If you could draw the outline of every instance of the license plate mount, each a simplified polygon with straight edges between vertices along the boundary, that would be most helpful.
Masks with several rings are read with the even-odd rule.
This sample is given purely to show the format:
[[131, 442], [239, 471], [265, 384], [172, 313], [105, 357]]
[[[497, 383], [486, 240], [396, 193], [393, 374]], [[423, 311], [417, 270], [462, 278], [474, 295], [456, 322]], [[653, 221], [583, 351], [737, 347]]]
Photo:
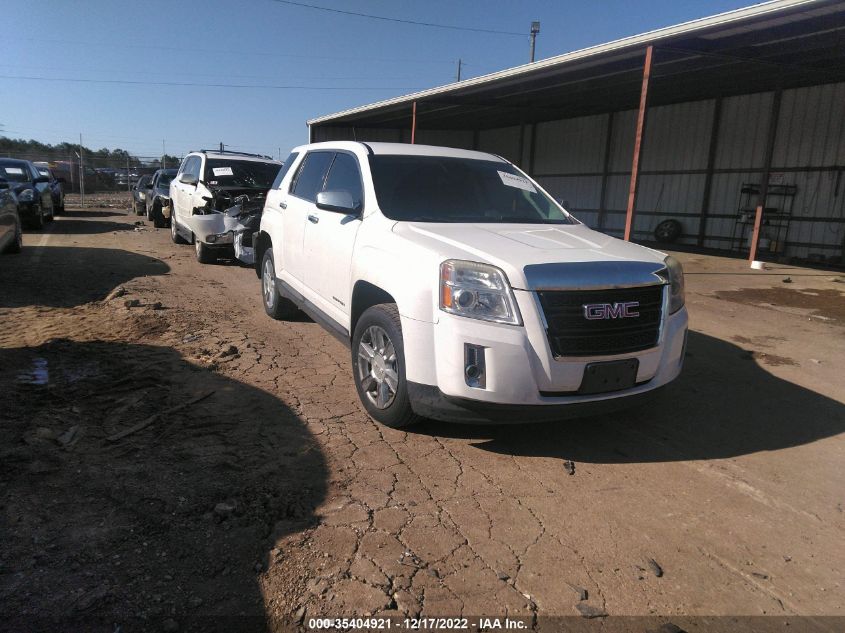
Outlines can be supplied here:
[[635, 386], [639, 360], [637, 358], [589, 363], [585, 367], [581, 385], [577, 393], [584, 395], [607, 393], [627, 389]]

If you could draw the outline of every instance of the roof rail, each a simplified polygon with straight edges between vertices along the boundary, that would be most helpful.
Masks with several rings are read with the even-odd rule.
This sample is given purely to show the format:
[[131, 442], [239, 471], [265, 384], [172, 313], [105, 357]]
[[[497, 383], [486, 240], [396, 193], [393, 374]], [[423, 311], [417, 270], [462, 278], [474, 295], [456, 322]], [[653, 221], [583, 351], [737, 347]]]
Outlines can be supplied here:
[[205, 153], [228, 154], [235, 155], [246, 156], [271, 160], [275, 160], [271, 156], [237, 151], [228, 150], [210, 149], [202, 149], [198, 152]]

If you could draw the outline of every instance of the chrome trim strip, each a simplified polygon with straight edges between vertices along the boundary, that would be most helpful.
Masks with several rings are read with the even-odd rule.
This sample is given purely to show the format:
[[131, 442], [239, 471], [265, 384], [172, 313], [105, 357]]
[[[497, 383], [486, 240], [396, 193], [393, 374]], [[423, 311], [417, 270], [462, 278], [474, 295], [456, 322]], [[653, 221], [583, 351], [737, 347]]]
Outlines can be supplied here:
[[665, 264], [660, 262], [602, 261], [592, 262], [552, 263], [527, 265], [523, 268], [528, 290], [558, 290], [569, 291], [604, 289], [615, 289], [668, 284], [667, 278], [659, 274], [667, 270]]

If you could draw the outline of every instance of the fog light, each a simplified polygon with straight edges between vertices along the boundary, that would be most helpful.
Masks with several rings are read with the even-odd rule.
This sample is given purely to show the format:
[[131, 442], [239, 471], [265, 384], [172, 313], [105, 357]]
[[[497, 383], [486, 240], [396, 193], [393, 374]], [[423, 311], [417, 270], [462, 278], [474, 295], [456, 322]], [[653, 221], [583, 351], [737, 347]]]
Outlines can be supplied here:
[[485, 347], [469, 344], [464, 344], [465, 368], [465, 381], [468, 386], [482, 389], [486, 388], [486, 372], [485, 351]]

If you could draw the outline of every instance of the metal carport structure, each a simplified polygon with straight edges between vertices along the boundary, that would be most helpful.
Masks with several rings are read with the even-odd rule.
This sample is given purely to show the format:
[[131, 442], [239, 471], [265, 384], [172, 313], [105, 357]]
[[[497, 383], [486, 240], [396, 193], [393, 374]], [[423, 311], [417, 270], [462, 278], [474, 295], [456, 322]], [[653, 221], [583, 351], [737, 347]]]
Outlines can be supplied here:
[[[589, 225], [630, 238], [645, 239], [650, 231], [641, 218], [680, 217], [685, 222], [683, 242], [722, 249], [740, 244], [754, 259], [759, 236], [777, 215], [795, 216], [795, 238], [785, 235], [766, 239], [774, 253], [831, 258], [845, 244], [845, 181], [845, 3], [841, 0], [777, 0], [542, 60], [538, 62], [309, 120], [309, 136], [312, 141], [343, 139], [418, 142], [476, 148], [499, 153], [511, 159], [563, 199], [582, 198], [571, 206]], [[770, 206], [786, 185], [793, 188], [796, 210]], [[750, 189], [747, 205], [751, 210], [736, 237], [741, 192]], [[663, 197], [667, 190], [680, 192], [670, 206]], [[832, 235], [816, 234], [819, 227], [834, 227]], [[770, 182], [781, 188], [772, 193]]]

